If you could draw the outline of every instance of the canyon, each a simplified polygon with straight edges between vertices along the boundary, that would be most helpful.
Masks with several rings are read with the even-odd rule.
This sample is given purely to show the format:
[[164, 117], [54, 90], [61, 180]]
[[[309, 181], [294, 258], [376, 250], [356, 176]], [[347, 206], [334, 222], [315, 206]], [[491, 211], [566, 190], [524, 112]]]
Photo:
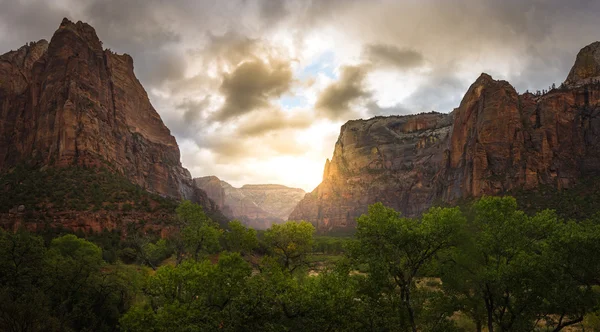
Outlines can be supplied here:
[[495, 80], [484, 72], [469, 88], [458, 107], [448, 114], [430, 113], [402, 116], [377, 117], [366, 120], [352, 120], [342, 126], [332, 158], [325, 163], [322, 182], [298, 204], [288, 219], [311, 221], [320, 232], [351, 230], [356, 226], [356, 218], [365, 213], [371, 203], [381, 202], [409, 217], [417, 216], [432, 206], [455, 203], [460, 200], [489, 195], [499, 195], [519, 190], [534, 190], [541, 186], [550, 186], [558, 190], [567, 189], [583, 178], [600, 174], [600, 42], [595, 42], [581, 49], [571, 70], [563, 84], [545, 93], [519, 93], [507, 81]]
[[280, 223], [285, 221], [297, 204], [306, 194], [303, 189], [295, 188], [290, 188], [282, 185], [272, 184], [264, 184], [244, 185], [240, 188], [236, 188], [215, 176], [207, 176], [193, 179], [197, 186], [202, 189], [208, 194], [209, 198], [213, 200], [225, 215], [231, 219], [238, 219], [248, 226], [257, 229], [266, 229], [275, 223]]
[[[381, 202], [407, 216], [417, 216], [433, 206], [455, 204], [461, 200], [490, 195], [499, 195], [547, 186], [560, 190], [572, 188], [586, 178], [600, 175], [600, 41], [582, 48], [564, 83], [543, 93], [518, 93], [510, 83], [482, 73], [469, 88], [458, 107], [448, 114], [435, 112], [349, 121], [342, 126], [332, 157], [325, 162], [322, 181], [311, 193], [278, 185], [246, 185], [236, 188], [214, 176], [192, 179], [189, 171], [181, 165], [178, 143], [152, 105], [145, 90], [134, 74], [133, 58], [126, 54], [118, 54], [104, 48], [93, 27], [85, 23], [64, 19], [49, 42], [43, 39], [0, 56], [0, 196], [0, 222], [7, 228], [25, 225], [31, 229], [62, 226], [83, 231], [122, 230], [139, 219], [150, 220], [148, 229], [162, 231], [162, 222], [174, 222], [174, 202], [185, 199], [201, 204], [208, 215], [220, 223], [235, 218], [254, 228], [263, 229], [286, 220], [308, 220], [321, 232], [353, 230], [360, 215], [366, 212], [370, 204]], [[37, 179], [47, 179], [43, 174], [51, 169], [77, 167], [87, 170], [102, 169], [135, 186], [98, 195], [98, 188], [113, 190], [117, 185], [103, 177], [103, 185], [92, 183], [69, 193], [71, 186], [61, 190], [69, 204], [59, 209], [52, 185], [62, 181], [56, 177], [48, 184], [28, 183], [32, 199], [22, 190], [29, 179], [23, 169], [38, 171]], [[138, 201], [123, 199], [124, 192], [135, 194]], [[77, 193], [107, 198], [78, 199]], [[94, 175], [86, 173], [76, 180], [85, 182]]]

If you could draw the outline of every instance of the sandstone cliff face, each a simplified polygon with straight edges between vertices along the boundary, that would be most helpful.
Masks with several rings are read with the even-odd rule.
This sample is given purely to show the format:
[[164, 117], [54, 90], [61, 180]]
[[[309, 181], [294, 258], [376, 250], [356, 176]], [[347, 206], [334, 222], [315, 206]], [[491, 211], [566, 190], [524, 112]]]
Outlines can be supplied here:
[[286, 220], [298, 202], [304, 197], [305, 193], [302, 189], [288, 187], [280, 185], [245, 185], [240, 188], [236, 188], [214, 176], [208, 176], [194, 179], [197, 186], [207, 192], [208, 196], [217, 203], [224, 214], [232, 219], [239, 219], [249, 226], [258, 229], [265, 229], [270, 227], [274, 223], [279, 223]]
[[320, 231], [340, 228], [351, 228], [355, 226], [355, 218], [367, 211], [368, 205], [379, 202], [409, 214], [416, 214], [429, 206], [435, 197], [436, 181], [444, 162], [444, 154], [451, 130], [451, 116], [446, 114], [430, 113], [421, 115], [380, 117], [367, 120], [350, 121], [343, 126], [331, 160], [326, 161], [322, 183], [311, 193], [307, 194], [292, 213], [288, 219], [311, 221]]
[[148, 191], [171, 197], [192, 199], [214, 211], [214, 206], [203, 192], [194, 187], [190, 174], [180, 163], [180, 153], [175, 139], [152, 106], [144, 89], [133, 73], [133, 59], [128, 54], [120, 55], [104, 49], [93, 28], [87, 24], [64, 19], [49, 43], [41, 40], [0, 56], [0, 145], [0, 172], [8, 170], [16, 165], [24, 163], [42, 166], [62, 166], [69, 165], [104, 166], [125, 176]]
[[576, 58], [575, 63], [568, 75], [567, 79], [565, 80], [565, 84], [570, 85], [579, 85], [591, 82], [600, 78], [600, 42], [597, 41], [581, 49]]
[[530, 94], [519, 95], [508, 82], [495, 80], [483, 73], [468, 90], [458, 108], [448, 115], [432, 113], [399, 117], [375, 118], [368, 120], [350, 121], [343, 126], [331, 162], [326, 162], [322, 183], [299, 203], [289, 218], [309, 220], [321, 231], [349, 228], [355, 226], [355, 218], [366, 212], [368, 205], [379, 201], [409, 216], [417, 215], [433, 205], [444, 202], [451, 203], [463, 198], [500, 194], [519, 189], [533, 189], [543, 184], [553, 186], [559, 189], [571, 186], [581, 177], [600, 173], [600, 83], [600, 43], [595, 43], [581, 50], [564, 85], [541, 96]]

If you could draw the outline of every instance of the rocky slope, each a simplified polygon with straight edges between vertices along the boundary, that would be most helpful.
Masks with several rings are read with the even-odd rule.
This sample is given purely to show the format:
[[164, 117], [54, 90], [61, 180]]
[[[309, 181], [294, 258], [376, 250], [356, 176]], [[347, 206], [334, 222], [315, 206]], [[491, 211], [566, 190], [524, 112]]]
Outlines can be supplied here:
[[600, 43], [596, 42], [581, 50], [564, 84], [543, 95], [519, 94], [507, 81], [496, 81], [484, 73], [471, 85], [458, 108], [448, 115], [433, 113], [405, 116], [379, 117], [367, 120], [350, 121], [343, 126], [331, 160], [326, 162], [322, 183], [299, 203], [289, 218], [309, 220], [321, 231], [348, 229], [355, 225], [355, 218], [366, 211], [369, 204], [381, 201], [409, 216], [417, 215], [433, 205], [453, 202], [465, 198], [499, 194], [522, 189], [533, 189], [545, 184], [560, 189], [570, 187], [583, 177], [597, 175], [600, 171], [600, 51]]
[[150, 192], [177, 199], [186, 198], [200, 203], [210, 212], [217, 212], [216, 205], [210, 201], [205, 193], [194, 186], [190, 174], [180, 163], [180, 151], [174, 138], [151, 104], [143, 87], [134, 75], [132, 58], [126, 54], [120, 55], [104, 49], [93, 28], [89, 24], [64, 19], [48, 44], [45, 40], [29, 44], [0, 56], [0, 173], [9, 171], [19, 165], [38, 167], [78, 165], [95, 167], [102, 166], [125, 176], [128, 180]]
[[214, 176], [209, 176], [194, 179], [197, 186], [207, 192], [208, 196], [218, 205], [225, 215], [233, 219], [238, 219], [250, 226], [257, 229], [265, 229], [270, 227], [274, 223], [279, 223], [286, 220], [298, 202], [304, 197], [305, 193], [302, 189], [295, 188], [291, 188], [281, 185], [245, 185], [240, 188], [236, 188]]

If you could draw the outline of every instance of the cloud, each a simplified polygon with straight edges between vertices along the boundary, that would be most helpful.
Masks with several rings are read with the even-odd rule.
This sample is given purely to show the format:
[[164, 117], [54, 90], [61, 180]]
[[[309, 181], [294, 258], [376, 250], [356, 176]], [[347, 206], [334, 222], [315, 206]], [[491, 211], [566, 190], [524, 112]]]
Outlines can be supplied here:
[[401, 69], [408, 69], [420, 66], [424, 63], [424, 56], [420, 53], [414, 50], [406, 48], [401, 49], [396, 46], [389, 44], [367, 44], [364, 48], [365, 57], [376, 65], [386, 67], [395, 67]]
[[168, 50], [158, 50], [147, 52], [137, 58], [134, 63], [136, 72], [141, 80], [153, 86], [158, 86], [168, 82], [175, 82], [184, 79], [187, 66], [184, 56], [174, 51]]
[[274, 110], [262, 112], [259, 114], [249, 114], [245, 120], [238, 126], [238, 133], [242, 136], [258, 136], [275, 131], [279, 131], [285, 129], [301, 129], [309, 127], [314, 121], [314, 119], [311, 114], [297, 112], [288, 116], [282, 110], [276, 109], [272, 109]]
[[251, 38], [241, 34], [232, 30], [228, 30], [227, 32], [221, 35], [217, 35], [210, 32], [207, 34], [208, 40], [206, 47], [194, 51], [193, 53], [197, 56], [201, 57], [209, 61], [217, 61], [220, 68], [227, 65], [236, 66], [241, 62], [255, 55], [260, 46], [260, 40], [256, 38]]
[[265, 62], [260, 59], [253, 60], [244, 62], [237, 66], [233, 72], [224, 74], [223, 81], [219, 89], [225, 98], [225, 102], [222, 108], [214, 115], [214, 119], [221, 122], [250, 112], [259, 108], [267, 108], [271, 103], [271, 99], [278, 97], [289, 90], [292, 83], [292, 73], [289, 62], [271, 59], [271, 62]]
[[[249, 182], [296, 181], [307, 165], [316, 165], [315, 177], [320, 178], [324, 159], [330, 156], [341, 124], [351, 118], [385, 114], [405, 114], [433, 110], [447, 112], [458, 105], [467, 88], [482, 71], [510, 82], [520, 91], [542, 89], [564, 80], [580, 48], [600, 38], [600, 2], [585, 0], [513, 0], [399, 1], [377, 0], [232, 0], [228, 1], [162, 0], [0, 0], [0, 53], [17, 48], [29, 41], [50, 38], [64, 17], [87, 22], [94, 26], [105, 47], [133, 56], [136, 73], [147, 91], [153, 104], [180, 143], [184, 164], [196, 176], [214, 174], [231, 181], [230, 177]], [[289, 164], [277, 164], [278, 158], [289, 158]], [[338, 80], [333, 81], [334, 68], [339, 68]], [[289, 165], [303, 165], [295, 170]]]
[[263, 0], [260, 4], [260, 15], [263, 21], [266, 26], [271, 26], [275, 25], [286, 16], [290, 13], [289, 12], [286, 6], [287, 2], [283, 0]]
[[[451, 73], [447, 73], [439, 76], [429, 76], [426, 81], [421, 84], [420, 87], [407, 97], [403, 103], [405, 107], [410, 109], [414, 113], [434, 111], [443, 112], [450, 112], [459, 105], [462, 98], [467, 89], [463, 88], [473, 82], [470, 80], [462, 80]], [[473, 81], [476, 80], [474, 76]]]
[[40, 0], [36, 1], [17, 2], [0, 0], [0, 55], [12, 49], [16, 50], [28, 42], [43, 39], [49, 40], [53, 33], [58, 27], [63, 17], [69, 14], [68, 9], [49, 2]]
[[368, 71], [366, 66], [361, 65], [355, 66], [345, 66], [341, 68], [341, 72], [339, 80], [326, 87], [318, 97], [315, 106], [324, 115], [332, 119], [337, 119], [353, 112], [352, 107], [356, 101], [370, 96], [369, 92], [365, 90], [364, 81]]
[[211, 95], [207, 95], [200, 100], [195, 100], [185, 99], [176, 107], [184, 110], [183, 118], [186, 123], [193, 123], [199, 121], [206, 108], [211, 104]]

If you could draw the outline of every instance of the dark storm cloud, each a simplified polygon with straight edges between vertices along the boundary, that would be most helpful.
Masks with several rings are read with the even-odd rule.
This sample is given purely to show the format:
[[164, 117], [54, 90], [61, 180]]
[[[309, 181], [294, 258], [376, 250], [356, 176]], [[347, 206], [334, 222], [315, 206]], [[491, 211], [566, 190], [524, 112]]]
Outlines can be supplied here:
[[420, 66], [424, 63], [424, 56], [420, 53], [414, 50], [406, 48], [399, 48], [396, 46], [389, 44], [369, 44], [364, 47], [364, 56], [374, 64], [379, 66], [394, 67], [401, 69], [408, 69]]
[[269, 107], [272, 98], [280, 97], [283, 93], [289, 90], [292, 82], [292, 72], [289, 63], [276, 60], [272, 60], [272, 63], [267, 63], [259, 59], [254, 60], [241, 63], [233, 72], [225, 74], [220, 89], [225, 98], [225, 102], [222, 108], [215, 114], [214, 119], [218, 121], [224, 121], [252, 111], [258, 108]]
[[352, 113], [352, 107], [355, 102], [363, 98], [369, 97], [370, 93], [365, 88], [364, 83], [369, 67], [362, 65], [356, 66], [342, 66], [339, 80], [333, 83], [324, 89], [318, 97], [315, 107], [320, 112], [327, 117], [333, 119], [338, 119]]

